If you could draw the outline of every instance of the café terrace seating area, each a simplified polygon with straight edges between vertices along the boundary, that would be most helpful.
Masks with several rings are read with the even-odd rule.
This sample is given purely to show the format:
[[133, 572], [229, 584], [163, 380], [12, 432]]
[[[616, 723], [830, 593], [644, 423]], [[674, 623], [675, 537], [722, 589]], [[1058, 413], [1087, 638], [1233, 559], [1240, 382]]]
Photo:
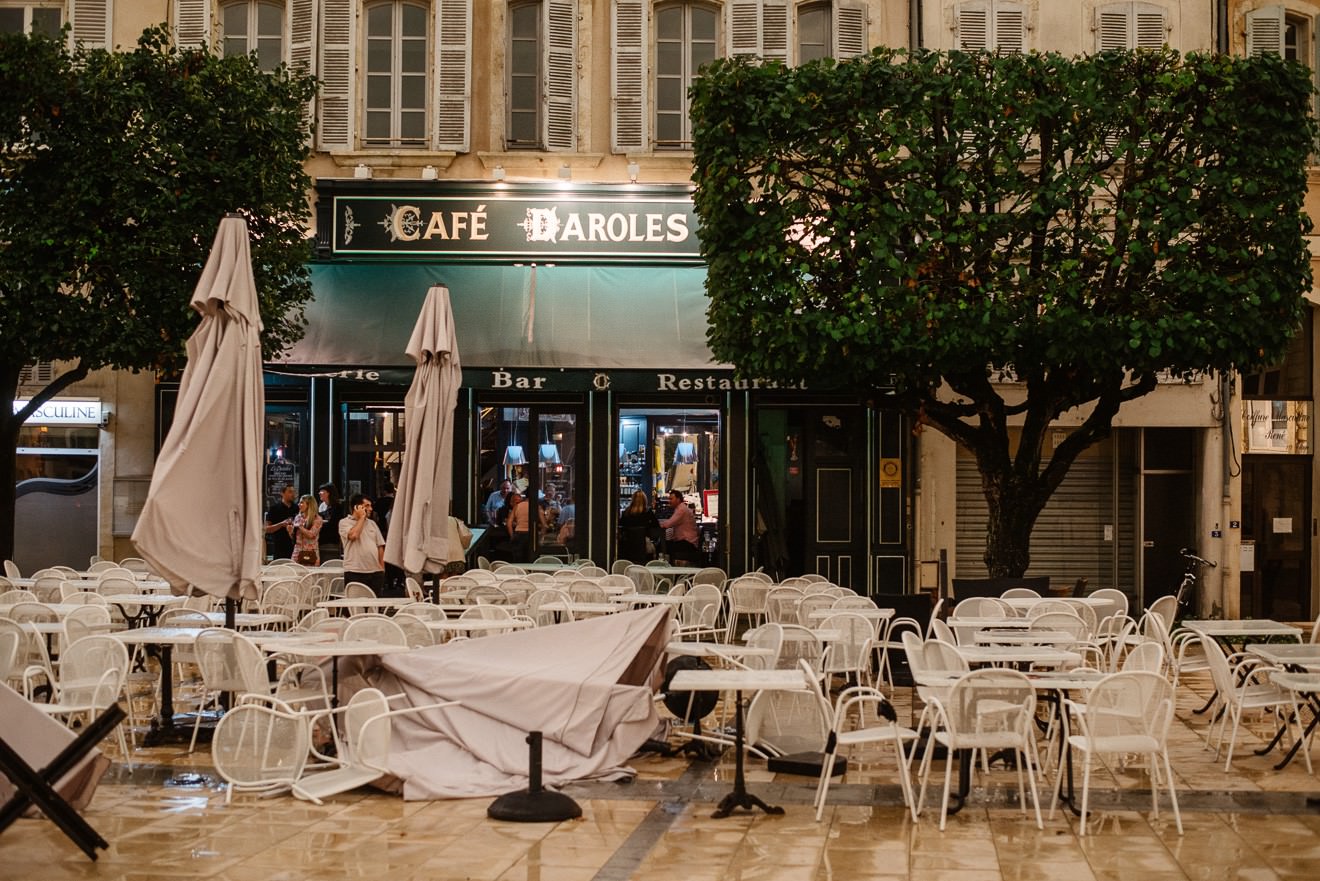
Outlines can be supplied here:
[[[585, 561], [482, 566], [433, 586], [410, 582], [405, 598], [378, 597], [331, 565], [310, 569], [280, 560], [263, 570], [261, 599], [229, 612], [209, 597], [175, 597], [141, 560], [21, 573], [8, 563], [0, 588], [0, 670], [8, 686], [45, 714], [76, 729], [111, 704], [127, 717], [98, 748], [112, 762], [80, 814], [109, 843], [91, 861], [51, 820], [31, 814], [0, 830], [0, 879], [148, 878], [276, 879], [815, 879], [1280, 879], [1313, 875], [1320, 862], [1320, 788], [1310, 754], [1320, 681], [1319, 628], [1304, 622], [1178, 620], [1169, 599], [1135, 610], [1117, 590], [1059, 599], [1021, 587], [947, 606], [923, 596], [861, 597], [818, 576], [773, 581], [759, 572], [732, 578], [716, 568], [618, 565], [612, 573]], [[520, 823], [488, 818], [489, 797], [412, 801], [364, 784], [388, 761], [389, 735], [368, 737], [368, 727], [423, 709], [341, 683], [338, 662], [375, 656], [403, 666], [413, 651], [439, 658], [471, 641], [508, 639], [639, 609], [667, 610], [669, 674], [654, 699], [663, 726], [627, 763], [625, 779], [578, 780], [562, 788], [581, 808], [580, 819]], [[279, 762], [268, 747], [259, 774], [250, 732], [279, 733]], [[842, 775], [820, 776], [833, 757], [847, 763]]]

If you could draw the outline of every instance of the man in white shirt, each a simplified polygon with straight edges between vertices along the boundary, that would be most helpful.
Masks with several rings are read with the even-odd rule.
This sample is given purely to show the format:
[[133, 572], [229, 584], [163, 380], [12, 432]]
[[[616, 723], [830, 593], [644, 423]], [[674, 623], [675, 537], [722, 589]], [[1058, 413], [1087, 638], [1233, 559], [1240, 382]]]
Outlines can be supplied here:
[[344, 573], [345, 584], [359, 582], [367, 585], [380, 596], [384, 588], [384, 560], [385, 538], [372, 518], [372, 501], [359, 494], [354, 494], [349, 501], [349, 514], [339, 522], [339, 534], [343, 547]]

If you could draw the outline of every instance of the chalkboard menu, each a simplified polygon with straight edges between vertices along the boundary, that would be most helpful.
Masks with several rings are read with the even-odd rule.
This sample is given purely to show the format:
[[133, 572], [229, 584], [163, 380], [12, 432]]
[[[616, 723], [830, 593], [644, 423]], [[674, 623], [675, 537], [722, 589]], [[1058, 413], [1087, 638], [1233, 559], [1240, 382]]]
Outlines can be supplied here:
[[291, 484], [297, 487], [297, 470], [293, 463], [282, 460], [267, 464], [265, 477], [266, 505], [267, 509], [274, 503], [280, 500], [283, 487]]

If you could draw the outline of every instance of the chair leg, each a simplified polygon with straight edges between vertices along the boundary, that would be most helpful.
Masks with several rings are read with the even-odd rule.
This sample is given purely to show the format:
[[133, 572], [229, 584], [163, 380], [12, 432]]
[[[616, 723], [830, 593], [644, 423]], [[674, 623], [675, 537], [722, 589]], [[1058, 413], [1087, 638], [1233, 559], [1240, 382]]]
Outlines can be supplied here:
[[831, 778], [831, 772], [837, 751], [828, 751], [825, 755], [818, 784], [816, 796], [816, 810], [815, 819], [819, 822], [822, 818], [824, 806], [826, 801]]
[[1233, 726], [1230, 738], [1228, 743], [1227, 756], [1224, 768], [1226, 773], [1230, 770], [1231, 762], [1235, 745], [1236, 738], [1241, 718], [1241, 709], [1233, 715]]
[[1165, 774], [1168, 786], [1172, 809], [1174, 814], [1177, 829], [1179, 834], [1183, 835], [1183, 825], [1181, 821], [1180, 811], [1176, 795], [1173, 775], [1167, 752], [1167, 747], [1165, 747], [1161, 754], [1165, 770]]
[[904, 751], [902, 738], [895, 732], [895, 739], [896, 757], [901, 787], [905, 801], [915, 823], [918, 819], [917, 805], [912, 790], [909, 775], [909, 765], [908, 756]]
[[946, 750], [945, 774], [942, 800], [941, 815], [939, 827], [941, 831], [944, 831], [946, 824], [951, 784], [951, 774], [953, 763], [953, 755], [954, 751], [951, 745]]
[[1022, 762], [1026, 767], [1026, 773], [1027, 781], [1030, 787], [1034, 812], [1038, 829], [1043, 829], [1043, 822], [1040, 808], [1039, 795], [1035, 775], [1034, 764], [1027, 750], [1022, 750]]
[[1080, 830], [1079, 835], [1085, 836], [1088, 816], [1089, 800], [1089, 788], [1092, 760], [1092, 753], [1088, 748], [1085, 752], [1085, 761], [1083, 773], [1083, 781], [1082, 802], [1080, 818]]

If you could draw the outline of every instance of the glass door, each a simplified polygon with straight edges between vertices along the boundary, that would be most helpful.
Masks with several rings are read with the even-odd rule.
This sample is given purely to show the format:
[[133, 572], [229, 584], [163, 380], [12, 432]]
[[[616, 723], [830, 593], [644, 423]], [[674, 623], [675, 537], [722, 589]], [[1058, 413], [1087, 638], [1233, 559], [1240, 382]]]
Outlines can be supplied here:
[[478, 542], [477, 553], [490, 559], [516, 563], [531, 562], [544, 555], [570, 561], [588, 553], [584, 540], [586, 512], [582, 509], [587, 437], [578, 430], [583, 421], [577, 407], [550, 404], [542, 405], [493, 405], [480, 408], [478, 435], [480, 440], [476, 482], [485, 532]]

